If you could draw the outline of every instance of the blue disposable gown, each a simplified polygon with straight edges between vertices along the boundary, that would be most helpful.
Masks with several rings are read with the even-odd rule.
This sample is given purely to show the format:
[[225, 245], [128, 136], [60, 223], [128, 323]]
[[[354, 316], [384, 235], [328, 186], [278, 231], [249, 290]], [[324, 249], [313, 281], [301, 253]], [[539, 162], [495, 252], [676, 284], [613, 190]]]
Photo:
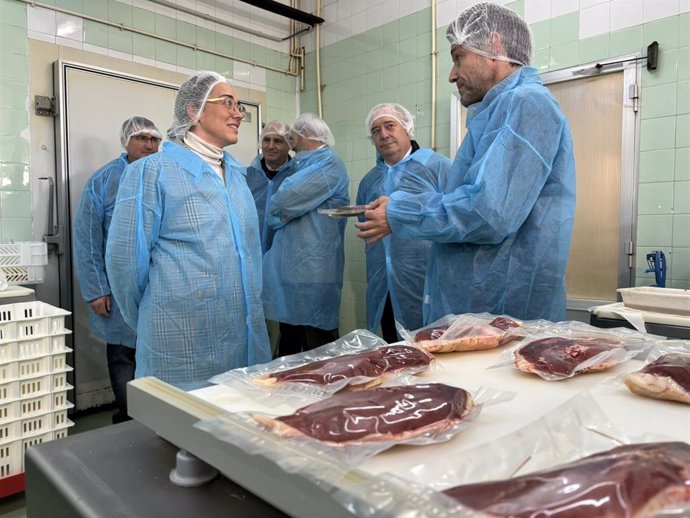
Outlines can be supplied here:
[[425, 322], [429, 323], [449, 313], [488, 312], [528, 319], [544, 318], [556, 321], [565, 317], [565, 270], [569, 252], [575, 208], [575, 170], [572, 141], [568, 124], [556, 101], [542, 83], [535, 68], [523, 66], [490, 90], [481, 102], [472, 105], [468, 111], [466, 135], [458, 151], [443, 194], [432, 192], [416, 195], [400, 192], [393, 193], [387, 207], [388, 222], [393, 232], [403, 237], [434, 240], [426, 290]]
[[256, 205], [258, 215], [262, 252], [265, 253], [269, 249], [272, 243], [275, 230], [268, 225], [268, 205], [267, 201], [280, 186], [282, 182], [294, 172], [294, 168], [296, 161], [292, 159], [288, 161], [280, 167], [272, 179], [268, 178], [261, 165], [262, 155], [258, 155], [247, 168], [247, 181]]
[[[374, 333], [379, 328], [387, 296], [390, 292], [394, 316], [406, 329], [419, 329], [423, 324], [422, 312], [425, 280], [432, 241], [417, 239], [405, 239], [395, 234], [390, 234], [380, 241], [365, 245], [367, 280], [366, 305], [367, 309], [367, 328]], [[384, 195], [388, 196], [401, 188], [411, 192], [441, 192], [442, 179], [448, 175], [451, 165], [449, 160], [426, 147], [415, 151], [392, 167], [388, 166], [379, 158], [375, 167], [365, 175], [358, 188], [357, 204], [367, 204]]]
[[161, 152], [136, 161], [128, 167], [121, 182], [107, 245], [106, 260], [113, 293], [120, 306], [126, 322], [137, 329], [136, 377], [152, 375], [185, 390], [201, 386], [212, 376], [234, 368], [269, 361], [271, 356], [260, 297], [261, 288], [260, 245], [256, 209], [245, 179], [245, 168], [224, 152], [226, 183], [195, 153], [175, 143], [165, 142]]
[[306, 325], [326, 330], [337, 329], [339, 320], [339, 311], [344, 265], [344, 232], [346, 221], [317, 213], [317, 208], [335, 208], [349, 204], [347, 171], [341, 159], [327, 146], [317, 150], [297, 153], [296, 172], [282, 183], [269, 202], [269, 225], [276, 229], [272, 246], [264, 256], [263, 269], [264, 280], [263, 299], [265, 313], [268, 319], [295, 325]]
[[[110, 295], [111, 291], [105, 263], [105, 252], [108, 233], [121, 177], [128, 163], [126, 153], [122, 153], [119, 157], [100, 168], [88, 179], [82, 192], [73, 225], [73, 247], [74, 255], [73, 262], [83, 300], [87, 303], [98, 298]], [[111, 296], [111, 311], [108, 317], [99, 316], [92, 309], [88, 310], [91, 333], [97, 338], [107, 343], [122, 345], [134, 348], [136, 341], [136, 332], [126, 324], [115, 300]]]

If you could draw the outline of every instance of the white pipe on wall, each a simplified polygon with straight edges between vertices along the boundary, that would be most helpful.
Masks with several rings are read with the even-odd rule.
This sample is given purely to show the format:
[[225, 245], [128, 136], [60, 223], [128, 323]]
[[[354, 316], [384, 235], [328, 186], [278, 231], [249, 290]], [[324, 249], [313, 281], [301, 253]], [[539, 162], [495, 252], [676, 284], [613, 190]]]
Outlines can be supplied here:
[[26, 4], [30, 7], [38, 7], [77, 17], [86, 20], [97, 22], [105, 25], [156, 39], [198, 51], [240, 62], [292, 76], [297, 76], [299, 73], [299, 65], [295, 71], [289, 69], [281, 69], [267, 65], [263, 65], [255, 62], [213, 50], [200, 47], [196, 45], [166, 37], [119, 23], [115, 23], [105, 19], [92, 16], [51, 5], [41, 3], [34, 0], [16, 0]]
[[[316, 41], [315, 46], [316, 73], [317, 105], [319, 117], [323, 117], [323, 104], [322, 97], [321, 76], [320, 53], [320, 24], [316, 26], [315, 37]], [[316, 15], [321, 18], [321, 0], [317, 0], [317, 10]]]
[[432, 69], [431, 88], [431, 129], [430, 146], [432, 150], [436, 151], [436, 108], [437, 96], [436, 92], [437, 88], [437, 57], [436, 32], [436, 0], [431, 0], [431, 37], [432, 41], [431, 60]]

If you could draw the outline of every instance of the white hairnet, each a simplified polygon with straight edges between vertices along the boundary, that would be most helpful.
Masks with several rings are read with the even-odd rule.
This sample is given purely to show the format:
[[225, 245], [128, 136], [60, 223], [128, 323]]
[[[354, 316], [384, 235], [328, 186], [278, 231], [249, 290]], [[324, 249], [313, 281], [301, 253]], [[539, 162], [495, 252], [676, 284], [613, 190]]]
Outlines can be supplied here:
[[289, 136], [290, 132], [290, 128], [287, 124], [282, 121], [277, 120], [273, 120], [266, 123], [261, 132], [260, 137], [261, 142], [266, 135], [277, 135], [281, 137], [290, 145]]
[[[528, 25], [516, 13], [509, 9], [494, 3], [483, 2], [472, 6], [464, 10], [448, 27], [446, 33], [448, 40], [452, 46], [458, 45], [489, 58], [506, 61], [521, 65], [529, 65], [531, 61], [532, 46], [531, 41], [531, 35]], [[500, 35], [503, 49], [493, 47], [491, 36], [494, 32]]]
[[[188, 78], [180, 87], [175, 100], [174, 115], [173, 121], [171, 126], [167, 132], [168, 138], [182, 138], [187, 132], [198, 120], [204, 108], [210, 93], [214, 86], [223, 82], [230, 84], [229, 80], [216, 72], [208, 71], [200, 71]], [[191, 118], [187, 109], [190, 106], [194, 107]]]
[[375, 106], [368, 114], [366, 120], [366, 125], [367, 135], [371, 138], [371, 127], [375, 120], [382, 117], [390, 117], [396, 120], [405, 130], [411, 138], [414, 134], [414, 119], [410, 112], [400, 104], [394, 103], [383, 103]]
[[330, 129], [323, 119], [312, 113], [303, 113], [293, 123], [291, 129], [293, 131], [304, 138], [311, 140], [319, 141], [329, 146], [333, 146], [335, 143], [334, 137]]
[[147, 135], [158, 138], [162, 140], [162, 135], [153, 122], [146, 118], [138, 116], [134, 116], [124, 121], [121, 128], [120, 135], [120, 140], [123, 147], [126, 148], [131, 137], [137, 135]]

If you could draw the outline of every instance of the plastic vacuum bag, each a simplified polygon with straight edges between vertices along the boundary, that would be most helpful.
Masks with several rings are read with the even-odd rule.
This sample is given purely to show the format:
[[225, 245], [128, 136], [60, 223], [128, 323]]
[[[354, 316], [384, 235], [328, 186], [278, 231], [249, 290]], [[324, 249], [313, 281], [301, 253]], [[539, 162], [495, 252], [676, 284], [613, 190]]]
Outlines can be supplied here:
[[398, 331], [405, 341], [432, 353], [485, 350], [491, 349], [521, 338], [524, 333], [523, 322], [508, 316], [497, 316], [486, 313], [478, 314], [448, 315], [427, 326], [412, 332], [404, 329], [398, 325]]
[[[461, 455], [433, 460], [415, 467], [408, 473], [388, 474], [338, 492], [335, 497], [352, 513], [362, 517], [385, 516], [440, 517], [451, 516], [472, 517], [476, 516], [517, 517], [527, 516], [610, 517], [654, 516], [657, 511], [666, 516], [686, 516], [690, 508], [686, 488], [690, 482], [690, 445], [678, 442], [664, 442], [666, 438], [654, 436], [632, 438], [614, 429], [591, 395], [586, 392], [577, 395], [558, 408], [530, 424], [497, 440], [463, 451]], [[645, 509], [650, 501], [654, 506]]]
[[523, 339], [521, 343], [509, 350], [503, 352], [498, 363], [491, 367], [496, 367], [512, 365], [525, 372], [536, 374], [546, 380], [552, 381], [567, 379], [583, 373], [602, 371], [633, 358], [646, 355], [649, 349], [658, 343], [658, 338], [625, 328], [617, 328], [604, 330], [579, 322], [561, 322], [554, 324], [542, 325], [539, 331]]
[[690, 341], [682, 340], [670, 340], [661, 343], [650, 351], [644, 367], [638, 371], [626, 374], [618, 382], [622, 381], [634, 393], [650, 398], [667, 400], [690, 404]]
[[307, 352], [280, 358], [268, 363], [226, 372], [211, 379], [212, 383], [229, 385], [240, 390], [250, 391], [254, 396], [275, 401], [295, 396], [313, 400], [323, 398], [344, 389], [364, 388], [384, 383], [402, 382], [415, 374], [428, 370], [434, 361], [434, 357], [417, 348], [401, 345], [389, 345], [382, 339], [366, 330], [356, 330], [333, 342]]
[[[264, 455], [277, 463], [286, 471], [318, 476], [306, 458], [300, 461], [286, 445], [292, 444], [303, 447], [319, 456], [326, 456], [348, 465], [355, 465], [376, 454], [397, 445], [425, 445], [446, 441], [455, 436], [475, 419], [484, 405], [506, 401], [514, 397], [513, 393], [483, 388], [473, 395], [462, 389], [441, 384], [395, 386], [341, 393], [314, 404], [302, 408], [288, 416], [274, 416], [258, 413], [235, 413], [230, 419], [220, 418], [202, 422], [196, 425], [220, 439], [234, 444], [251, 453]], [[231, 422], [242, 420], [245, 431], [240, 434]]]

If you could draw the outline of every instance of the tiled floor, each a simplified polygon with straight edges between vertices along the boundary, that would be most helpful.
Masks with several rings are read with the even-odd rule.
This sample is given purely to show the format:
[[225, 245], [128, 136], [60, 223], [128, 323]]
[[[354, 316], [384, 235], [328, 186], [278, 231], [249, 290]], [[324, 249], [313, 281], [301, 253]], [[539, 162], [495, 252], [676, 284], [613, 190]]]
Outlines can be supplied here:
[[[76, 423], [70, 430], [69, 435], [107, 426], [112, 424], [112, 415], [115, 410], [106, 410], [98, 412], [91, 413], [76, 417], [69, 417]], [[19, 494], [0, 499], [0, 517], [5, 518], [26, 518], [26, 508], [24, 494]]]

